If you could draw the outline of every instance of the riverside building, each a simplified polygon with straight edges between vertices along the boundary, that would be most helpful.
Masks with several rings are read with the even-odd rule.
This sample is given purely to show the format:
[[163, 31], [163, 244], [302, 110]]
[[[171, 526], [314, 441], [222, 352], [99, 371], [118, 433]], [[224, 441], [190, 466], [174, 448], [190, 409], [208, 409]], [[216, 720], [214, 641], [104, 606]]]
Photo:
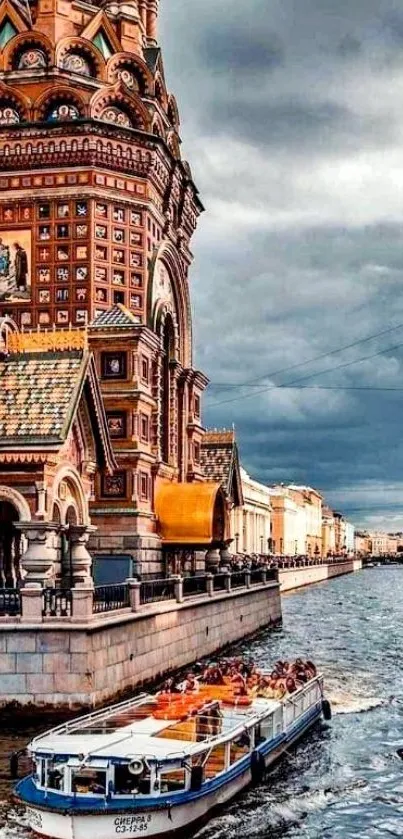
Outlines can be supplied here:
[[[100, 557], [122, 559], [144, 571], [177, 570], [186, 559], [191, 565], [196, 552], [225, 549], [229, 538], [229, 503], [220, 481], [206, 484], [201, 461], [202, 440], [201, 399], [208, 379], [193, 366], [189, 273], [192, 258], [190, 243], [202, 207], [188, 163], [181, 158], [178, 107], [166, 84], [161, 52], [157, 40], [158, 0], [135, 0], [100, 3], [81, 0], [34, 0], [29, 4], [4, 0], [0, 7], [0, 311], [9, 341], [4, 343], [4, 373], [14, 398], [29, 399], [29, 382], [21, 397], [21, 373], [12, 374], [12, 357], [19, 369], [34, 369], [43, 386], [39, 403], [30, 405], [37, 417], [38, 435], [32, 435], [27, 416], [17, 429], [6, 423], [2, 428], [0, 499], [0, 519], [7, 544], [26, 534], [33, 519], [39, 544], [52, 542], [54, 530], [69, 538], [68, 508], [53, 481], [69, 447], [70, 468], [60, 482], [61, 492], [74, 499], [75, 523], [85, 528], [94, 553]], [[91, 379], [86, 387], [97, 401], [97, 430], [91, 426], [85, 405], [79, 431], [65, 424], [66, 436], [56, 441], [67, 448], [60, 462], [49, 446], [57, 443], [46, 423], [47, 405], [62, 416], [59, 366], [67, 365], [66, 388], [82, 387], [86, 354]], [[84, 438], [93, 434], [104, 439], [104, 451], [94, 443], [89, 457]], [[43, 368], [54, 363], [54, 379], [45, 386]], [[69, 352], [78, 363], [67, 362]]]

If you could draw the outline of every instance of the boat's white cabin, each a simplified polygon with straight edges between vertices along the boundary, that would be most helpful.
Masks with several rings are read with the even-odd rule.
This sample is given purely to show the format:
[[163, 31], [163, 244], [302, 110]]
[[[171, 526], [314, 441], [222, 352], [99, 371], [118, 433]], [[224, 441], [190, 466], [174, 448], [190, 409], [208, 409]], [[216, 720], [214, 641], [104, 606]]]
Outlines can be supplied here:
[[63, 796], [124, 798], [165, 795], [199, 788], [243, 759], [258, 746], [279, 736], [301, 715], [321, 699], [321, 679], [314, 679], [295, 694], [282, 701], [258, 698], [246, 707], [227, 706], [217, 701], [208, 701], [195, 712], [177, 719], [163, 719], [164, 714], [158, 711], [158, 697], [143, 695], [135, 699], [65, 724], [35, 739], [29, 747], [35, 764], [33, 776], [36, 787]]

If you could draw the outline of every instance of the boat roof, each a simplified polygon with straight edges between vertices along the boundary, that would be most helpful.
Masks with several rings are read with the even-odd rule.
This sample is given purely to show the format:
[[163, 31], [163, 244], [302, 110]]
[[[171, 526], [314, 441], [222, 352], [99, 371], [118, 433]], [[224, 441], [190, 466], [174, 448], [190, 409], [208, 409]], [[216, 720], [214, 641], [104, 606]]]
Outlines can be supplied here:
[[[172, 759], [176, 756], [204, 751], [215, 741], [222, 742], [236, 735], [237, 729], [241, 732], [251, 725], [262, 716], [279, 707], [280, 703], [275, 700], [260, 698], [253, 700], [249, 706], [236, 707], [221, 706], [221, 729], [219, 734], [198, 742], [181, 738], [176, 740], [174, 730], [176, 725], [180, 724], [181, 719], [157, 719], [151, 714], [124, 725], [116, 724], [119, 719], [124, 720], [132, 711], [155, 702], [156, 697], [147, 695], [109, 708], [72, 721], [49, 731], [33, 740], [28, 747], [31, 752], [42, 755], [47, 754], [80, 759], [78, 764], [82, 764], [84, 759], [94, 761], [104, 761], [108, 759], [129, 760], [139, 756], [145, 757], [151, 760]], [[212, 706], [211, 700], [206, 705]]]

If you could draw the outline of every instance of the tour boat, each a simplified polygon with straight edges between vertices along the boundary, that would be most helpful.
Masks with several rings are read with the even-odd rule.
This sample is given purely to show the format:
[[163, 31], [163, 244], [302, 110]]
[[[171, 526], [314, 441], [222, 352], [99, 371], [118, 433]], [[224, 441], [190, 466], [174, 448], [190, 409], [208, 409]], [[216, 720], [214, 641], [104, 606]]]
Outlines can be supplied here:
[[32, 740], [28, 747], [33, 769], [31, 775], [20, 780], [15, 787], [16, 800], [26, 806], [26, 823], [36, 834], [53, 839], [110, 839], [121, 836], [131, 839], [141, 836], [164, 837], [176, 836], [207, 820], [214, 810], [224, 804], [251, 783], [258, 783], [269, 766], [323, 716], [330, 719], [330, 705], [323, 697], [323, 679], [319, 674], [282, 700], [236, 695], [232, 686], [202, 685], [196, 694], [145, 694], [61, 725]]

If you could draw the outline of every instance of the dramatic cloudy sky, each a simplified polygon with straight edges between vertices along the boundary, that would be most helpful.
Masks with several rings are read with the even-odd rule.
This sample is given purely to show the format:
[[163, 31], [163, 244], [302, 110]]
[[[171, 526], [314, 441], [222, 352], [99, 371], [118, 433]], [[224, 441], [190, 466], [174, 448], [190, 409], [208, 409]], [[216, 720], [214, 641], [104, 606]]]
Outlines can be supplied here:
[[[345, 511], [355, 523], [392, 530], [403, 529], [403, 3], [399, 0], [223, 0], [162, 0], [161, 35], [168, 83], [179, 99], [185, 155], [189, 160], [206, 209], [194, 241], [195, 260], [191, 281], [195, 324], [196, 364], [208, 374], [212, 383], [205, 401], [205, 419], [209, 426], [236, 426], [243, 464], [250, 473], [264, 482], [289, 481], [311, 484], [324, 490], [330, 503]], [[298, 382], [298, 389], [277, 387]]]

